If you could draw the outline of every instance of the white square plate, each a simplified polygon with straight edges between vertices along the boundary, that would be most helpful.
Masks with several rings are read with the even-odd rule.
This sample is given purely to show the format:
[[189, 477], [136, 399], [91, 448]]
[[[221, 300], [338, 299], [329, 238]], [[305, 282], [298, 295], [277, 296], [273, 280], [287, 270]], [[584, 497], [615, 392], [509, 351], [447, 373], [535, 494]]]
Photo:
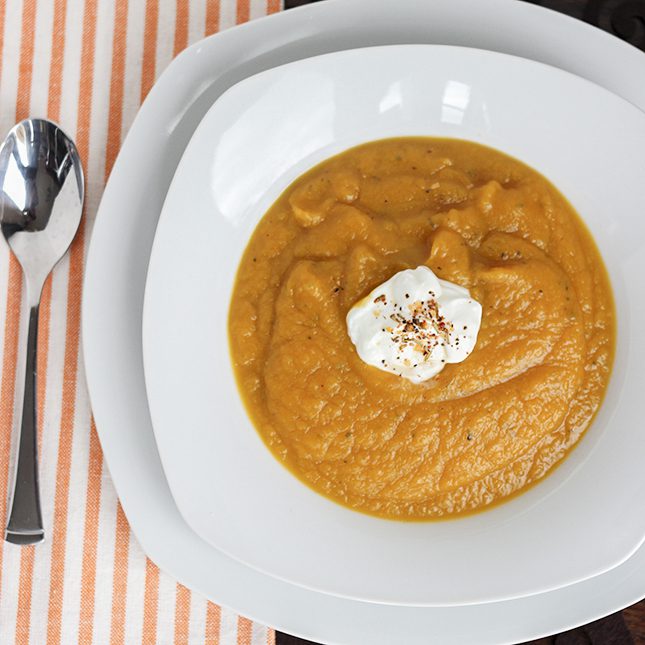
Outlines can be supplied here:
[[[164, 196], [189, 137], [215, 98], [236, 81], [268, 67], [318, 53], [359, 46], [413, 42], [455, 44], [493, 49], [551, 63], [593, 80], [645, 108], [645, 56], [636, 49], [588, 25], [547, 10], [512, 0], [436, 0], [432, 2], [368, 0], [330, 0], [252, 23], [205, 40], [187, 50], [163, 73], [135, 120], [110, 177], [93, 231], [84, 289], [83, 338], [87, 377], [98, 431], [109, 470], [132, 529], [150, 557], [168, 573], [217, 602], [285, 631], [323, 642], [389, 644], [393, 642], [427, 643], [430, 636], [442, 644], [519, 642], [582, 624], [627, 606], [645, 596], [645, 549], [641, 549], [624, 564], [601, 576], [549, 593], [501, 603], [432, 609], [386, 606], [352, 601], [305, 590], [260, 573], [229, 558], [197, 536], [178, 513], [162, 471], [147, 406], [142, 365], [141, 322], [144, 285], [150, 249]], [[149, 163], [139, 163], [144, 149]]]

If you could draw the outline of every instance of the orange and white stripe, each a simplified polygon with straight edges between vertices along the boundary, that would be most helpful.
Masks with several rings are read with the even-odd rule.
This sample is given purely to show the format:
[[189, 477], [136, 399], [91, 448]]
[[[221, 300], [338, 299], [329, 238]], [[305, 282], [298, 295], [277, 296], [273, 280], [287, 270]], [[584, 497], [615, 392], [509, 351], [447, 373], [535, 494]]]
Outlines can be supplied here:
[[[272, 644], [274, 632], [217, 606], [175, 582], [148, 560], [131, 534], [104, 464], [87, 396], [80, 343], [80, 305], [83, 268], [97, 206], [120, 145], [142, 100], [170, 60], [188, 45], [213, 32], [281, 9], [279, 0], [0, 0], [0, 137], [18, 120], [27, 116], [47, 116], [56, 121], [76, 140], [86, 171], [87, 187], [85, 216], [77, 239], [46, 285], [41, 306], [38, 397], [42, 500], [48, 540], [37, 548], [20, 548], [0, 542], [0, 644], [67, 645], [71, 643], [126, 645], [134, 643], [220, 644]], [[19, 418], [18, 403], [24, 371], [25, 312], [20, 271], [4, 244], [0, 244], [0, 518], [5, 518], [12, 431]]]

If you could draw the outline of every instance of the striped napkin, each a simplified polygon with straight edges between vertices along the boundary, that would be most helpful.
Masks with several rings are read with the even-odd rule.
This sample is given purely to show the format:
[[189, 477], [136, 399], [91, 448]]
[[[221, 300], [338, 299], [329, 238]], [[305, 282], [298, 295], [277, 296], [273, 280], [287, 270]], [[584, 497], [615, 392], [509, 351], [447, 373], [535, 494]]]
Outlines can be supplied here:
[[[131, 534], [103, 461], [90, 409], [79, 342], [80, 308], [84, 261], [96, 210], [121, 142], [146, 94], [170, 60], [189, 44], [219, 30], [280, 9], [279, 0], [0, 0], [0, 138], [17, 121], [29, 116], [46, 116], [57, 122], [76, 142], [85, 168], [87, 187], [85, 216], [74, 245], [45, 286], [40, 319], [38, 403], [42, 505], [49, 539], [39, 547], [17, 547], [0, 541], [0, 644], [66, 645], [95, 643], [99, 645], [231, 643], [250, 645], [275, 642], [273, 631], [208, 602], [161, 572], [145, 555]], [[16, 394], [22, 391], [27, 310], [23, 300], [21, 271], [4, 244], [0, 245], [0, 521], [5, 519], [11, 435], [19, 416]]]

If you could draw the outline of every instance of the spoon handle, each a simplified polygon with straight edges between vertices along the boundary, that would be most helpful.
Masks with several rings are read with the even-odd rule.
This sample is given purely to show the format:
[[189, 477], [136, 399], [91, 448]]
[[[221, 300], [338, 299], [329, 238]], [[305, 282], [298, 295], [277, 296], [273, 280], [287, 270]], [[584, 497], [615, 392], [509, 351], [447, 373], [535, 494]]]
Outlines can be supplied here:
[[15, 481], [11, 506], [5, 537], [8, 542], [20, 545], [36, 544], [43, 541], [44, 534], [40, 502], [37, 454], [36, 389], [36, 371], [39, 306], [35, 305], [30, 308], [27, 347], [27, 355], [22, 417], [19, 440]]

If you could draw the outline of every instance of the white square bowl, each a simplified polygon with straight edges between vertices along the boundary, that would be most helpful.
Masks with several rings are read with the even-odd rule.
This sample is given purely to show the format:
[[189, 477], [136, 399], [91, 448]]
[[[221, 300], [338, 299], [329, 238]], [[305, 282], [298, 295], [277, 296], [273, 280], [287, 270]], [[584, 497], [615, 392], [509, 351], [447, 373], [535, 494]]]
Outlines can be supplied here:
[[[196, 131], [179, 166], [164, 205], [150, 263], [144, 310], [144, 355], [147, 387], [155, 434], [169, 484], [182, 515], [197, 533], [227, 554], [265, 572], [303, 586], [346, 597], [393, 604], [444, 606], [501, 600], [561, 587], [606, 571], [628, 558], [644, 538], [645, 434], [641, 432], [639, 396], [645, 369], [645, 343], [637, 331], [645, 322], [645, 309], [639, 297], [644, 291], [645, 264], [638, 242], [644, 232], [645, 192], [638, 193], [645, 177], [645, 115], [628, 103], [589, 82], [539, 63], [485, 51], [437, 46], [397, 46], [348, 51], [300, 61], [259, 74], [233, 87], [216, 102]], [[235, 272], [248, 238], [266, 209], [293, 179], [321, 160], [364, 140], [403, 135], [451, 136], [481, 142], [518, 157], [551, 179], [571, 201], [593, 232], [610, 272], [618, 311], [618, 339], [615, 369], [603, 407], [590, 430], [562, 466], [533, 489], [501, 506], [473, 516], [441, 523], [403, 523], [377, 519], [350, 511], [314, 493], [285, 470], [267, 450], [248, 419], [238, 395], [228, 356], [227, 311]]]

